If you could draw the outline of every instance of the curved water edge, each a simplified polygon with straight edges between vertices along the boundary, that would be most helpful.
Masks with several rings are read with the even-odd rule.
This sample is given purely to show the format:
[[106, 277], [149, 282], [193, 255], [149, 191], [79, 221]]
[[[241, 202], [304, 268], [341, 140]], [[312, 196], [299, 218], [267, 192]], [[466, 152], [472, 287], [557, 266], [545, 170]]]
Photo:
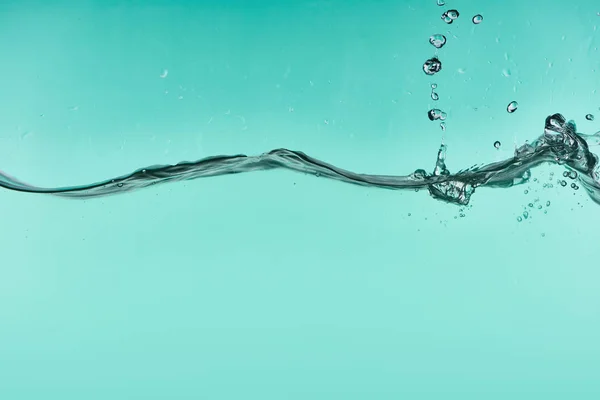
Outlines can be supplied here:
[[600, 139], [600, 132], [593, 135], [577, 134], [575, 122], [567, 121], [560, 113], [546, 117], [544, 133], [531, 144], [525, 144], [516, 149], [513, 157], [505, 160], [450, 173], [445, 164], [446, 146], [442, 145], [439, 150], [435, 167], [431, 174], [420, 168], [408, 176], [376, 175], [355, 173], [314, 158], [302, 152], [285, 149], [276, 149], [258, 156], [237, 155], [208, 157], [194, 162], [182, 162], [175, 165], [160, 165], [143, 168], [126, 175], [100, 182], [79, 186], [52, 188], [41, 188], [20, 181], [0, 171], [0, 186], [8, 190], [80, 199], [86, 199], [129, 192], [162, 183], [254, 171], [277, 169], [286, 169], [358, 185], [398, 190], [427, 188], [432, 197], [445, 202], [461, 205], [468, 205], [472, 195], [478, 187], [506, 188], [529, 182], [532, 169], [544, 163], [552, 163], [566, 166], [585, 189], [593, 201], [600, 205], [600, 168], [597, 155], [591, 152], [588, 145], [589, 140]]

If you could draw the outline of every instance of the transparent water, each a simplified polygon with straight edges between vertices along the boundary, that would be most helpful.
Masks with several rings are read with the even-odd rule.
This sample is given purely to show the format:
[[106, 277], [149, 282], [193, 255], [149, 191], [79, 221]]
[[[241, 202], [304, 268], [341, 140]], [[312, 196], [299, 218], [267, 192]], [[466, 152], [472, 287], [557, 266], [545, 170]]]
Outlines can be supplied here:
[[[526, 2], [438, 1], [158, 1], [132, 2], [105, 1], [5, 2], [0, 3], [0, 89], [0, 203], [5, 210], [0, 231], [0, 397], [4, 399], [243, 399], [440, 399], [596, 399], [600, 394], [600, 283], [597, 228], [600, 224], [595, 157], [600, 129], [598, 4], [590, 1], [530, 3]], [[424, 63], [437, 56], [441, 70], [428, 76]]]

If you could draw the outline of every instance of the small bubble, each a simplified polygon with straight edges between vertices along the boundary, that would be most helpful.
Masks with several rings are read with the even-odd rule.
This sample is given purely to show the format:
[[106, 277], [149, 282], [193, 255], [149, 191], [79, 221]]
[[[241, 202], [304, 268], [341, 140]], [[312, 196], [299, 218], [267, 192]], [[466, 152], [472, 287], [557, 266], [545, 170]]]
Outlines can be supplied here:
[[437, 5], [439, 6], [443, 6], [445, 5], [445, 1], [443, 0], [437, 0]]
[[436, 83], [432, 83], [431, 86], [432, 89], [436, 89], [437, 88], [437, 84]]
[[502, 71], [502, 75], [506, 77], [512, 76], [511, 75], [511, 71], [508, 69], [503, 69]]
[[534, 204], [533, 206], [533, 203], [529, 203], [528, 206], [531, 208], [533, 208]]
[[590, 121], [594, 121], [594, 115], [590, 114], [588, 114], [585, 116], [586, 120]]
[[518, 216], [517, 219], [518, 222], [522, 222], [522, 217], [520, 216]]
[[429, 41], [431, 45], [438, 49], [442, 48], [446, 43], [447, 40], [445, 36], [441, 34], [437, 34], [430, 36]]
[[434, 57], [429, 59], [424, 63], [423, 67], [423, 71], [428, 75], [433, 75], [438, 72], [442, 69], [442, 65], [438, 58]]
[[439, 100], [439, 96], [436, 92], [432, 92], [431, 95], [432, 100], [437, 101]]
[[529, 215], [528, 211], [524, 211], [523, 213], [523, 217], [526, 219], [527, 219]]
[[123, 187], [123, 183], [118, 183], [117, 186], [119, 187]]
[[571, 188], [575, 189], [573, 190], [578, 190], [579, 188], [579, 186], [577, 184], [573, 183], [571, 184]]
[[562, 175], [564, 176], [562, 177], [568, 177], [569, 176], [569, 172], [568, 171], [564, 171]]
[[567, 184], [568, 183], [564, 180], [561, 180], [560, 183], [561, 186], [565, 187]]
[[480, 24], [483, 20], [483, 16], [481, 14], [477, 14], [472, 18], [472, 22], [475, 24]]
[[524, 194], [528, 194], [530, 192], [528, 190], [524, 190]]
[[494, 143], [494, 147], [497, 149], [499, 149], [501, 146], [501, 142], [499, 141], [495, 141]]
[[541, 236], [544, 237], [547, 235], [545, 233], [541, 233]]
[[538, 209], [542, 209], [542, 205], [538, 205], [537, 209], [538, 207]]
[[164, 78], [163, 79], [167, 77], [168, 75], [168, 70], [166, 69], [164, 69], [160, 75], [160, 78]]
[[549, 201], [548, 202], [547, 200], [546, 205], [548, 208], [551, 204], [551, 202]]
[[576, 179], [577, 177], [578, 176], [576, 171], [569, 171], [568, 176], [568, 177], [572, 179]]
[[441, 122], [440, 125], [440, 129], [441, 127], [442, 131], [445, 131], [446, 129], [446, 124], [445, 122]]
[[518, 106], [518, 104], [516, 101], [512, 101], [508, 104], [507, 108], [507, 112], [509, 113], [513, 113], [517, 110]]

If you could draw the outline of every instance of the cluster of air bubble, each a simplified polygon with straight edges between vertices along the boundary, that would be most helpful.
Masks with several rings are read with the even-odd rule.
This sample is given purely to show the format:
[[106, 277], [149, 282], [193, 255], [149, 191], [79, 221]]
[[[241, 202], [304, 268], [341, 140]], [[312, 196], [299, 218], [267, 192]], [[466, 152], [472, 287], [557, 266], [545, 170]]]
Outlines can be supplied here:
[[[426, 60], [423, 65], [423, 70], [426, 75], [432, 76], [438, 73], [442, 70], [442, 63], [437, 55], [437, 51], [443, 48], [447, 43], [447, 37], [440, 33], [429, 36], [429, 42], [436, 50], [436, 55]], [[454, 9], [448, 9], [441, 14], [441, 19], [447, 24], [451, 24], [459, 18], [460, 14], [458, 10]], [[431, 108], [427, 114], [431, 121], [445, 120], [446, 114], [438, 108]], [[509, 114], [514, 113], [518, 108], [518, 103], [513, 100], [508, 103], [506, 109]], [[434, 102], [439, 100], [439, 94], [434, 90], [438, 87], [436, 83], [431, 83], [431, 98]], [[483, 15], [477, 14], [472, 17], [472, 23], [479, 26], [483, 21]], [[445, 6], [446, 2], [443, 0], [437, 0], [437, 6]], [[498, 150], [501, 145], [499, 141], [495, 141], [494, 146]], [[593, 116], [589, 113], [585, 118], [593, 121]], [[441, 122], [440, 127], [445, 131], [445, 122]]]
[[[442, 70], [442, 63], [437, 55], [437, 51], [443, 48], [447, 42], [447, 38], [441, 33], [430, 35], [429, 42], [436, 50], [436, 55], [426, 60], [423, 65], [423, 70], [426, 75], [432, 76], [438, 73]], [[432, 121], [436, 121], [441, 120], [440, 127], [445, 130], [445, 125], [446, 113], [438, 108], [432, 108], [427, 112], [428, 118]], [[459, 18], [460, 14], [458, 10], [454, 9], [448, 9], [442, 13], [441, 18], [446, 24], [451, 24]], [[438, 87], [436, 83], [431, 83], [431, 98], [434, 102], [439, 100], [439, 94], [434, 90]], [[483, 15], [477, 14], [472, 19], [473, 24], [480, 24], [483, 20]], [[437, 6], [443, 6], [446, 4], [444, 0], [437, 0]]]

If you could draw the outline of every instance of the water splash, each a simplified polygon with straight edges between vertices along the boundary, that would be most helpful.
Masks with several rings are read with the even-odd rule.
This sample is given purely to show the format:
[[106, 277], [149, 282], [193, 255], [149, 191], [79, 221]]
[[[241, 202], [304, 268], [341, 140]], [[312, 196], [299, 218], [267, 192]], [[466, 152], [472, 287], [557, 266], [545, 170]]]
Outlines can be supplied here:
[[594, 202], [600, 204], [600, 168], [597, 155], [591, 153], [586, 140], [599, 139], [600, 133], [585, 135], [577, 132], [574, 121], [567, 121], [560, 113], [546, 117], [544, 133], [531, 144], [526, 144], [516, 149], [513, 157], [505, 160], [452, 173], [446, 167], [446, 145], [441, 145], [433, 172], [429, 174], [423, 169], [417, 169], [414, 173], [404, 176], [376, 175], [355, 173], [335, 166], [309, 156], [303, 152], [284, 149], [276, 149], [258, 156], [237, 155], [208, 157], [194, 162], [182, 162], [175, 165], [159, 165], [139, 169], [127, 175], [101, 182], [79, 186], [55, 188], [40, 188], [20, 181], [0, 171], [0, 186], [8, 190], [81, 199], [92, 198], [129, 192], [162, 183], [246, 172], [276, 169], [286, 169], [358, 185], [398, 190], [427, 188], [433, 198], [449, 203], [467, 205], [476, 188], [481, 187], [506, 188], [528, 182], [531, 176], [531, 169], [545, 163], [554, 163], [567, 167], [586, 190]]

